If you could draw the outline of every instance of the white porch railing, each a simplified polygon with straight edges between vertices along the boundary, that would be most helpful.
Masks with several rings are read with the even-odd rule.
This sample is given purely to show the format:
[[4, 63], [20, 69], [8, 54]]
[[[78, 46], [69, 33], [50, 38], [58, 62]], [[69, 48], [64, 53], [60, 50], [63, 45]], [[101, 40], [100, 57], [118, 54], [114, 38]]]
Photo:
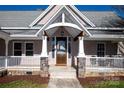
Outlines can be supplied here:
[[10, 67], [40, 67], [40, 57], [38, 56], [12, 56], [8, 57], [7, 67], [9, 68]]
[[124, 73], [123, 74], [124, 70], [124, 57], [78, 57], [77, 60], [77, 74], [79, 77], [90, 76], [103, 75], [107, 74], [105, 75], [123, 75]]
[[124, 58], [122, 57], [86, 57], [86, 67], [100, 67], [113, 68], [124, 68]]
[[0, 69], [3, 68], [5, 68], [5, 57], [4, 56], [0, 56]]

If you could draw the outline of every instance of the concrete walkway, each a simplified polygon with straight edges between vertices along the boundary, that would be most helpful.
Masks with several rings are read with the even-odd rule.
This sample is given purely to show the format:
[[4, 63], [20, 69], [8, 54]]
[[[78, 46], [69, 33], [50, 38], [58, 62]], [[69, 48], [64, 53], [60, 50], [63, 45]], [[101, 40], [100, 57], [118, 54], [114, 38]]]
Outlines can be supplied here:
[[81, 86], [77, 78], [76, 77], [76, 70], [75, 69], [71, 67], [57, 66], [52, 66], [49, 68], [50, 76], [50, 80], [48, 86], [48, 88], [81, 88]]
[[51, 78], [48, 85], [48, 88], [81, 88], [81, 86], [78, 80], [76, 79], [78, 78], [73, 79], [75, 78], [70, 79], [72, 78], [66, 79], [65, 77], [64, 79], [60, 78]]

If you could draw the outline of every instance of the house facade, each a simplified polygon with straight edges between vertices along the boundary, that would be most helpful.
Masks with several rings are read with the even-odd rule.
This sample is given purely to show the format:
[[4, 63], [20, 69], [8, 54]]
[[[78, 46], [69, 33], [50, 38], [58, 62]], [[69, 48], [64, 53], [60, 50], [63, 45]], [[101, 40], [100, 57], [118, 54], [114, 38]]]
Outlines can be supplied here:
[[10, 70], [23, 68], [24, 69], [28, 68], [28, 70], [33, 68], [34, 69], [39, 69], [48, 65], [51, 66], [62, 66], [73, 67], [79, 65], [80, 70], [81, 68], [82, 73], [84, 69], [84, 65], [81, 66], [82, 62], [84, 62], [86, 66], [98, 67], [121, 68], [123, 71], [124, 63], [124, 57], [123, 59], [124, 51], [124, 19], [118, 16], [115, 12], [111, 11], [79, 11], [75, 6], [67, 5], [54, 5], [50, 6], [44, 11], [36, 10], [38, 11], [0, 11], [0, 64], [1, 68], [5, 68]]

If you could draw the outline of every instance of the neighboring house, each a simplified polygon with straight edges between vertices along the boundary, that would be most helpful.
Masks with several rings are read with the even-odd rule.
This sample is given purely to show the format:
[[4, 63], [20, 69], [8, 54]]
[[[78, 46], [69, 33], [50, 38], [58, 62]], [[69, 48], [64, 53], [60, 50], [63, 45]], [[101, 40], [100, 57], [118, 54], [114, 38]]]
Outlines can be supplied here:
[[[75, 6], [69, 5], [64, 6], [62, 5], [54, 5], [49, 7], [44, 11], [39, 11], [41, 10], [35, 11], [0, 11], [0, 63], [0, 67], [4, 67], [10, 70], [15, 69], [19, 69], [24, 68], [22, 69], [30, 68], [27, 70], [32, 69], [41, 68], [46, 65], [53, 66], [51, 65], [60, 66], [76, 66], [78, 61], [79, 63], [84, 62], [87, 67], [86, 63], [90, 64], [90, 66], [95, 67], [107, 67], [112, 68], [110, 67], [123, 68], [124, 66], [124, 57], [123, 59], [124, 51], [124, 19], [118, 16], [115, 12], [111, 11], [79, 11]], [[81, 57], [84, 60], [80, 60]], [[79, 68], [81, 67], [79, 64]], [[80, 69], [84, 69], [83, 67]]]

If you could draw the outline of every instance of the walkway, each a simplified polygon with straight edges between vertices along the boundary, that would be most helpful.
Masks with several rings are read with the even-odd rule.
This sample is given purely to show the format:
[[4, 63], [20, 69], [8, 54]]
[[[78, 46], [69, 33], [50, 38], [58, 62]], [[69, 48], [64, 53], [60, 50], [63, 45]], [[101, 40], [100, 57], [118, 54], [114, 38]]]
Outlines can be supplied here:
[[48, 88], [81, 88], [81, 86], [77, 78], [76, 77], [76, 70], [75, 69], [71, 67], [57, 66], [52, 66], [49, 68], [50, 76], [50, 80], [48, 86]]

